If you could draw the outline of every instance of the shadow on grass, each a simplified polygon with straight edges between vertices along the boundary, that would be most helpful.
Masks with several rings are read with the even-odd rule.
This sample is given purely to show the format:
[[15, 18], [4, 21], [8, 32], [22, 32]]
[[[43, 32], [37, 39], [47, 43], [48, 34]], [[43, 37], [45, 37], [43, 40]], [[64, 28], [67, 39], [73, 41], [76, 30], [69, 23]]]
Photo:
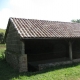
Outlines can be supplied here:
[[33, 75], [35, 76], [35, 75], [44, 73], [48, 72], [53, 71], [64, 68], [73, 67], [79, 65], [79, 63], [72, 64], [61, 66], [59, 66], [51, 68], [45, 70], [34, 72], [32, 72], [20, 73], [16, 71], [11, 67], [9, 65], [6, 61], [5, 59], [0, 59], [0, 80], [11, 80], [13, 78], [19, 78], [19, 76], [24, 76], [29, 77]]

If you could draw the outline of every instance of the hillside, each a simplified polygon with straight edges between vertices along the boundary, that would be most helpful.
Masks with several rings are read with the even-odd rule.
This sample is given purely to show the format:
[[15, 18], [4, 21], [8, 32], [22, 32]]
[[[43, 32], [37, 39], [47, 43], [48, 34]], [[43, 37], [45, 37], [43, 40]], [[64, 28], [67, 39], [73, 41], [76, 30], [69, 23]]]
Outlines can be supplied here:
[[6, 30], [4, 29], [0, 29], [0, 33], [5, 33]]

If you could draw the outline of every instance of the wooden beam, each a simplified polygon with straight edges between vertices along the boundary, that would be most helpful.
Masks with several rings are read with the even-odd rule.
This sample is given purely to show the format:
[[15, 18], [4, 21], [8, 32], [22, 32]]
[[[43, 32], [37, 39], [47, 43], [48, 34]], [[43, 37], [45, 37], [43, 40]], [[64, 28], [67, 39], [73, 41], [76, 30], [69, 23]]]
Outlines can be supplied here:
[[23, 42], [22, 43], [22, 54], [25, 54], [25, 46]]
[[72, 59], [72, 44], [69, 40], [69, 55], [71, 61]]

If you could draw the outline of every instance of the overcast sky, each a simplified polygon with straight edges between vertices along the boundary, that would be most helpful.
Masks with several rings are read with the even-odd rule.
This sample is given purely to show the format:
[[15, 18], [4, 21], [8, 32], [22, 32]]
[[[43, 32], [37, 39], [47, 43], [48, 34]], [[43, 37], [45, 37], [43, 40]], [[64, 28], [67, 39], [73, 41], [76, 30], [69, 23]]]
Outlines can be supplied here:
[[0, 28], [5, 29], [6, 29], [9, 17], [25, 18], [28, 19], [36, 19], [47, 20], [58, 21], [69, 22], [73, 19], [80, 19], [80, 0], [0, 0]]

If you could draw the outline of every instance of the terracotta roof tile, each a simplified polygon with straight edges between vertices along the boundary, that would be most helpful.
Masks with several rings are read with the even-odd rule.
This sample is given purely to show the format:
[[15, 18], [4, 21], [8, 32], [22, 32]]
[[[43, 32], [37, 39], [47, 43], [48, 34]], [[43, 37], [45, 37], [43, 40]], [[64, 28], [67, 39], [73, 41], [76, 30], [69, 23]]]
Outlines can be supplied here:
[[80, 37], [80, 23], [76, 23], [64, 22], [51, 21], [41, 20], [28, 19], [16, 18], [10, 18], [10, 19], [13, 23], [15, 26], [15, 27], [22, 38], [27, 37], [25, 38], [29, 37], [27, 38], [33, 38], [38, 37], [39, 38], [41, 37], [46, 38], [44, 37], [48, 38], [46, 37], [50, 38], [48, 37], [53, 38], [69, 38]]

